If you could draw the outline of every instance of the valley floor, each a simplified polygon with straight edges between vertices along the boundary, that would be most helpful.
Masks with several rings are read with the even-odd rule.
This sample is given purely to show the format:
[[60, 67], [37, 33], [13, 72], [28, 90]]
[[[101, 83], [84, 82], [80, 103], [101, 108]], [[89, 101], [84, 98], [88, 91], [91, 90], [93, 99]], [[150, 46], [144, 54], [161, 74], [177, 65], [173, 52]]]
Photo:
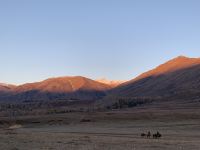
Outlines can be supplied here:
[[[50, 116], [31, 117], [21, 118], [17, 118], [15, 125], [8, 128], [3, 126], [0, 130], [0, 149], [5, 150], [196, 150], [200, 149], [200, 120], [198, 111], [191, 110], [177, 112], [169, 111], [152, 111], [152, 112], [140, 110], [118, 112], [118, 111], [91, 113], [72, 113]], [[157, 139], [142, 137], [139, 134], [149, 131], [153, 133], [158, 131], [162, 134], [162, 138]], [[187, 115], [184, 113], [187, 112]]]

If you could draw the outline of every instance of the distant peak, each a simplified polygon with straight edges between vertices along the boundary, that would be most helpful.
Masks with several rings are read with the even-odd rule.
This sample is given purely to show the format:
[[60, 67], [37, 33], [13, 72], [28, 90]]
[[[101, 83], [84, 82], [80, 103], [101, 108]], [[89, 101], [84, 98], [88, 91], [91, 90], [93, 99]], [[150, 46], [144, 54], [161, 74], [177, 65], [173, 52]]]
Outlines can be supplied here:
[[150, 76], [152, 76], [168, 73], [176, 71], [182, 69], [190, 67], [197, 65], [200, 65], [200, 58], [190, 58], [182, 55], [180, 56], [179, 56], [166, 62], [167, 63], [162, 64], [155, 68], [149, 71], [142, 74], [136, 78], [136, 80]]
[[179, 56], [174, 58], [175, 59], [192, 59], [192, 58], [182, 55]]
[[176, 58], [173, 59], [200, 59], [199, 57], [188, 57], [183, 55], [179, 55], [181, 56], [177, 56]]
[[176, 57], [176, 59], [188, 59], [190, 58], [183, 55], [179, 55], [181, 56]]
[[113, 87], [115, 87], [119, 85], [120, 84], [124, 83], [126, 81], [120, 80], [109, 80], [105, 78], [101, 78], [96, 80], [95, 81], [109, 85]]
[[60, 77], [55, 77], [49, 78], [43, 81], [49, 80], [53, 80], [62, 79], [86, 79], [86, 77], [80, 76], [62, 76]]
[[185, 62], [191, 62], [195, 61], [195, 62], [200, 60], [200, 58], [194, 58], [188, 57], [181, 55], [169, 61], [170, 62], [182, 62], [180, 63]]
[[157, 67], [158, 70], [162, 72], [163, 71], [169, 71], [176, 70], [189, 67], [195, 65], [200, 64], [200, 59], [198, 58], [192, 58], [181, 55], [182, 56], [179, 56]]

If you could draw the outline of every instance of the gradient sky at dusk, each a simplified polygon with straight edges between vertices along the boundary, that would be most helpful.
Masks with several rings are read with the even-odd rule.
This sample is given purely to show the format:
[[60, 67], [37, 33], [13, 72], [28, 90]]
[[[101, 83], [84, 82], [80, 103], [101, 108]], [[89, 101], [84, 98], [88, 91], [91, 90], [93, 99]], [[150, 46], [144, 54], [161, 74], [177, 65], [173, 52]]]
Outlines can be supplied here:
[[199, 57], [200, 51], [200, 0], [0, 0], [0, 65], [1, 71], [0, 78], [0, 82], [4, 82], [18, 84], [29, 82], [39, 81], [51, 77], [73, 75], [80, 75], [95, 79], [105, 77], [109, 79], [124, 80], [131, 79], [139, 74], [152, 68], [170, 59], [179, 55], [185, 55], [189, 57]]

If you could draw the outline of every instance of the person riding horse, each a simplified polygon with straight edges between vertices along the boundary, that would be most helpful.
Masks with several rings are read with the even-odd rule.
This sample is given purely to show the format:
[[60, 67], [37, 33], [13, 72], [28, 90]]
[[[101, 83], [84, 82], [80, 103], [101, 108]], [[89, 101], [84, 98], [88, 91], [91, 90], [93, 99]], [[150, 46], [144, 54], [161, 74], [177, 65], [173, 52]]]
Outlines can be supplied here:
[[147, 137], [148, 138], [152, 137], [151, 136], [150, 130], [149, 132], [148, 130]]
[[[147, 134], [143, 133], [142, 132], [141, 137], [144, 137], [151, 138], [151, 132], [149, 130]], [[153, 134], [153, 138], [155, 139], [163, 137], [162, 136], [157, 130], [157, 133]]]
[[162, 137], [162, 136], [157, 130], [157, 133], [155, 134], [153, 134], [153, 138], [157, 138], [155, 139]]
[[143, 133], [142, 132], [141, 137], [145, 137], [150, 138], [151, 136], [151, 132], [149, 130], [147, 134]]

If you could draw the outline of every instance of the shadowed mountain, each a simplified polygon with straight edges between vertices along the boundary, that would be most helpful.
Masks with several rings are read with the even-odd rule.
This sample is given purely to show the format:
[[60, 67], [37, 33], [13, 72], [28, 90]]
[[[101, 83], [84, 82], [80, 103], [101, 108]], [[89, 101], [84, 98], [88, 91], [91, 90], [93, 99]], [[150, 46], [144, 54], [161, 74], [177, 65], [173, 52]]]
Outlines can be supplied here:
[[113, 90], [112, 95], [114, 95], [126, 97], [175, 97], [173, 98], [179, 97], [183, 97], [200, 96], [200, 58], [189, 58], [182, 56], [180, 56], [167, 62], [161, 65], [154, 69], [144, 73], [134, 79], [123, 84]]
[[0, 99], [2, 99], [6, 100], [23, 101], [29, 101], [50, 100], [93, 100], [98, 99], [104, 96], [105, 96], [106, 91], [112, 88], [108, 85], [101, 83], [95, 81], [84, 77], [78, 76], [74, 77], [66, 77], [52, 78], [45, 80], [41, 82], [31, 83], [26, 84], [15, 87], [12, 92], [7, 96]]

